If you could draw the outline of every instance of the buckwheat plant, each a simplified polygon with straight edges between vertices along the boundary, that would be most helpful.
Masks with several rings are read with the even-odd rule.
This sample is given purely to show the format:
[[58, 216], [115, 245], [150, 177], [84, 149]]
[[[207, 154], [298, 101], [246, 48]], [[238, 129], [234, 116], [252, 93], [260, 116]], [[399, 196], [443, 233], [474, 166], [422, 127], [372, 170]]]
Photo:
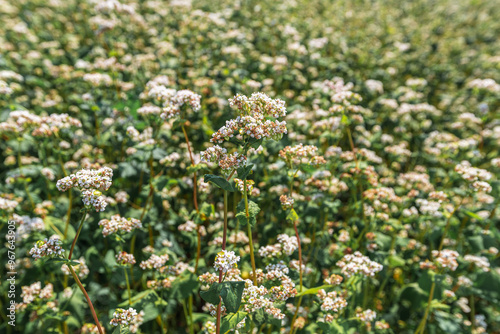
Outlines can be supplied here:
[[[304, 166], [318, 166], [326, 164], [326, 160], [321, 156], [317, 155], [318, 147], [311, 145], [307, 145], [300, 144], [293, 146], [287, 146], [279, 152], [280, 158], [284, 160], [288, 169], [288, 176], [290, 177], [289, 186], [289, 195], [280, 195], [280, 200], [283, 210], [287, 211], [287, 220], [291, 222], [294, 228], [298, 246], [299, 266], [299, 292], [302, 292], [303, 286], [303, 268], [302, 249], [301, 242], [297, 225], [299, 221], [299, 217], [294, 208], [295, 201], [293, 197], [294, 195], [293, 191], [295, 180], [298, 174]], [[292, 320], [291, 324], [292, 332], [295, 328], [294, 326], [298, 314], [296, 311]], [[297, 310], [299, 309], [302, 302], [302, 296], [300, 296], [297, 305]]]
[[[173, 130], [180, 125], [185, 139], [191, 164], [187, 171], [193, 174], [193, 205], [196, 213], [199, 217], [200, 211], [198, 205], [198, 200], [197, 189], [198, 185], [197, 178], [197, 171], [201, 166], [196, 166], [186, 128], [190, 125], [188, 118], [190, 115], [189, 111], [198, 112], [201, 108], [200, 100], [201, 96], [189, 90], [178, 90], [168, 87], [173, 85], [167, 76], [161, 75], [149, 81], [141, 97], [147, 103], [137, 110], [138, 114], [145, 118], [149, 126], [149, 136], [144, 137], [144, 131], [142, 135], [133, 127], [129, 128], [131, 137], [141, 140], [143, 143], [150, 144], [150, 154], [148, 163], [150, 168], [149, 183], [149, 193], [145, 203], [143, 209], [140, 219], [142, 221], [153, 198], [154, 190], [154, 180], [155, 176], [153, 163], [154, 159], [153, 153], [157, 145], [157, 139], [160, 133], [162, 126], [166, 126]], [[197, 230], [197, 243], [198, 241], [195, 270], [197, 270], [201, 253], [201, 237], [198, 225]], [[152, 221], [148, 226], [150, 237], [150, 245], [154, 247], [153, 236]], [[132, 249], [135, 242], [135, 235], [132, 241]]]
[[127, 290], [129, 304], [131, 304], [131, 299], [132, 297], [131, 290], [127, 268], [130, 268], [132, 274], [132, 267], [136, 262], [133, 254], [129, 254], [124, 251], [125, 238], [130, 236], [130, 233], [135, 230], [143, 228], [140, 220], [133, 218], [126, 218], [122, 217], [118, 214], [111, 216], [111, 219], [103, 219], [99, 221], [99, 225], [102, 229], [102, 234], [104, 238], [111, 236], [119, 244], [118, 249], [118, 253], [115, 255], [118, 266], [123, 268]]
[[[52, 260], [64, 262], [62, 271], [67, 270], [70, 272], [78, 286], [84, 295], [86, 299], [95, 322], [100, 334], [105, 334], [99, 322], [95, 311], [91, 301], [84, 287], [80, 281], [79, 276], [83, 273], [76, 274], [74, 267], [76, 266], [82, 268], [82, 266], [79, 262], [73, 261], [66, 257], [65, 251], [61, 246], [62, 242], [57, 238], [52, 238], [41, 241], [37, 241], [29, 252], [29, 253], [35, 260], [42, 259], [52, 259]], [[28, 304], [27, 300], [25, 296], [24, 300], [24, 304]], [[24, 291], [22, 292], [26, 295], [28, 290]], [[49, 287], [52, 287], [51, 283]]]
[[[257, 272], [255, 261], [251, 227], [256, 224], [256, 217], [260, 209], [256, 203], [248, 200], [249, 183], [247, 179], [254, 165], [248, 163], [248, 154], [251, 148], [257, 148], [267, 139], [279, 140], [287, 133], [286, 122], [278, 120], [286, 115], [285, 101], [277, 99], [272, 99], [264, 93], [254, 93], [249, 97], [239, 94], [228, 100], [230, 105], [237, 111], [237, 118], [226, 121], [226, 124], [212, 135], [211, 142], [215, 145], [200, 153], [202, 161], [216, 163], [223, 172], [224, 177], [207, 174], [204, 178], [205, 182], [211, 182], [223, 190], [224, 202], [224, 222], [222, 244], [222, 252], [218, 258], [219, 263], [230, 254], [226, 253], [228, 205], [227, 192], [235, 192], [235, 186], [228, 181], [237, 171], [238, 179], [236, 183], [236, 187], [243, 190], [243, 198], [237, 208], [239, 212], [236, 215], [238, 225], [247, 225], [249, 243], [253, 285], [257, 287]], [[244, 285], [237, 281], [223, 283], [224, 268], [218, 265], [219, 275], [218, 282], [213, 284], [209, 290], [210, 294], [204, 299], [214, 304], [218, 304], [216, 314], [216, 333], [219, 334], [221, 326], [222, 299], [226, 308], [235, 313], [241, 301]], [[231, 305], [227, 305], [229, 291], [236, 296], [236, 303], [232, 301]], [[232, 152], [219, 145], [233, 143]]]
[[[61, 247], [62, 242], [57, 239], [51, 239], [37, 242], [30, 252], [34, 259], [38, 259], [50, 257], [55, 257], [59, 260], [64, 262], [63, 267], [63, 271], [70, 272], [86, 299], [100, 334], [104, 333], [98, 320], [91, 301], [85, 289], [81, 283], [79, 277], [85, 277], [85, 270], [86, 266], [84, 262], [81, 263], [71, 260], [76, 242], [82, 230], [85, 219], [89, 211], [94, 209], [98, 212], [104, 211], [107, 205], [104, 197], [101, 191], [107, 191], [112, 184], [113, 170], [107, 166], [97, 170], [83, 169], [75, 173], [58, 180], [56, 186], [61, 191], [66, 191], [73, 188], [78, 189], [81, 193], [84, 206], [83, 215], [76, 234], [73, 241], [67, 259], [64, 251]], [[75, 268], [80, 271], [77, 275]]]

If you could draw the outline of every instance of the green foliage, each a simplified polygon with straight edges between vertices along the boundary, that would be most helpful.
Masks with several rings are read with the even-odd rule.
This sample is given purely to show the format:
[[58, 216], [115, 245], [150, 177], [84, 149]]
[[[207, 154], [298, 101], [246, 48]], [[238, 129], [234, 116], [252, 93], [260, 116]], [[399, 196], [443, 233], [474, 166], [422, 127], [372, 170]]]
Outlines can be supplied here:
[[236, 218], [237, 218], [241, 226], [246, 226], [247, 222], [252, 226], [255, 226], [256, 222], [256, 217], [259, 213], [260, 211], [260, 207], [254, 202], [250, 200], [248, 200], [248, 216], [247, 216], [245, 204], [244, 199], [243, 199], [238, 203], [237, 208], [238, 213], [236, 214]]
[[237, 324], [243, 320], [247, 315], [247, 313], [245, 312], [240, 311], [236, 313], [231, 313], [224, 317], [221, 321], [221, 333], [227, 334], [230, 330], [235, 328]]
[[234, 192], [235, 190], [234, 186], [224, 178], [223, 177], [210, 174], [206, 174], [204, 177], [205, 182], [209, 182], [222, 189], [229, 192]]
[[206, 301], [212, 304], [217, 305], [221, 298], [224, 303], [224, 305], [228, 311], [233, 313], [237, 312], [240, 306], [243, 292], [245, 286], [245, 282], [241, 281], [226, 281], [228, 282], [217, 283], [213, 283], [208, 290], [200, 292], [200, 296]]

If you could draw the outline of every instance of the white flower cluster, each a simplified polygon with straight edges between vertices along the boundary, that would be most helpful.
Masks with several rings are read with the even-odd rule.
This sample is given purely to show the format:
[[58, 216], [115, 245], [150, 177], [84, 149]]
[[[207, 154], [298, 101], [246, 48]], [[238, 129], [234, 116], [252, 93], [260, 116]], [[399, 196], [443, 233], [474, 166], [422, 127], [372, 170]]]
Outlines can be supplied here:
[[104, 211], [107, 204], [106, 198], [102, 194], [99, 190], [92, 190], [84, 189], [86, 190], [82, 190], [82, 200], [85, 206], [89, 207], [93, 206], [95, 208], [96, 212], [100, 212]]
[[487, 193], [491, 192], [492, 188], [486, 181], [489, 181], [492, 177], [491, 173], [483, 169], [472, 167], [471, 166], [470, 162], [466, 161], [462, 161], [461, 163], [455, 166], [455, 171], [462, 176], [463, 179], [471, 183], [471, 187], [476, 191], [482, 191]]
[[135, 258], [133, 254], [131, 254], [127, 253], [123, 251], [116, 254], [115, 257], [118, 264], [123, 265], [135, 264], [136, 262]]
[[189, 90], [181, 90], [176, 92], [163, 101], [163, 111], [160, 115], [161, 118], [165, 120], [179, 116], [183, 106], [188, 104], [192, 109], [193, 111], [197, 111], [201, 108], [200, 99], [201, 101], [201, 96]]
[[[81, 330], [81, 334], [99, 334], [99, 330], [96, 324], [86, 323], [82, 326]], [[101, 326], [102, 328], [102, 323]]]
[[201, 161], [204, 162], [211, 162], [218, 163], [219, 167], [224, 171], [231, 171], [239, 168], [245, 166], [247, 162], [247, 158], [243, 155], [236, 152], [232, 154], [226, 154], [227, 150], [217, 145], [215, 145], [200, 153]]
[[149, 259], [140, 263], [140, 267], [144, 270], [149, 269], [156, 269], [158, 270], [165, 265], [165, 264], [169, 259], [169, 258], [168, 254], [161, 255], [159, 256], [155, 254], [152, 254]]
[[361, 311], [356, 312], [356, 316], [358, 319], [366, 324], [368, 324], [372, 322], [376, 319], [376, 312], [372, 310], [368, 309], [367, 310]]
[[[83, 279], [88, 276], [90, 272], [85, 260], [82, 256], [78, 260], [79, 264], [75, 265], [72, 266], [72, 267], [77, 275], [82, 279]], [[70, 275], [71, 273], [69, 269], [67, 264], [62, 264], [61, 269], [64, 275]]]
[[493, 79], [488, 78], [486, 79], [475, 79], [471, 81], [467, 84], [467, 87], [474, 89], [483, 90], [488, 91], [492, 93], [500, 93], [500, 85], [496, 83]]
[[464, 256], [464, 260], [468, 262], [474, 263], [477, 267], [481, 268], [483, 271], [488, 272], [490, 269], [490, 265], [489, 261], [486, 257], [480, 256], [470, 255], [470, 254]]
[[261, 257], [274, 258], [282, 256], [283, 254], [290, 255], [298, 248], [298, 245], [296, 237], [291, 237], [285, 234], [280, 234], [277, 238], [279, 242], [273, 245], [269, 245], [263, 246], [259, 248], [258, 252]]
[[[189, 105], [193, 111], [197, 111], [201, 109], [201, 103], [200, 105], [201, 96], [189, 90], [180, 90], [178, 91], [174, 89], [165, 87], [171, 83], [166, 76], [158, 76], [146, 84], [146, 90], [141, 94], [141, 98], [148, 98], [162, 103], [160, 117], [165, 120], [179, 116], [183, 106]], [[141, 114], [159, 114], [158, 109], [149, 106], [145, 109], [141, 110]]]
[[281, 205], [283, 210], [285, 210], [293, 208], [294, 200], [293, 198], [289, 197], [286, 195], [281, 195], [280, 198]]
[[211, 142], [220, 144], [233, 138], [235, 135], [248, 136], [255, 139], [267, 139], [280, 140], [284, 134], [287, 134], [286, 121], [272, 120], [250, 116], [238, 116], [236, 119], [228, 120], [225, 125], [212, 135]]
[[111, 86], [112, 82], [113, 82], [111, 77], [107, 74], [103, 73], [87, 73], [83, 76], [83, 80], [90, 83], [91, 85], [95, 87], [104, 86]]
[[0, 79], [3, 80], [11, 80], [21, 82], [24, 80], [24, 77], [21, 75], [13, 71], [9, 70], [1, 70], [0, 73]]
[[126, 203], [128, 201], [129, 195], [124, 191], [120, 191], [115, 194], [115, 198], [116, 202], [121, 203]]
[[278, 99], [273, 99], [263, 93], [257, 92], [251, 95], [250, 98], [244, 95], [238, 94], [231, 99], [229, 99], [229, 103], [231, 107], [235, 107], [239, 110], [241, 114], [250, 115], [257, 118], [261, 119], [265, 117], [275, 117], [273, 118], [285, 117], [287, 112], [285, 106], [285, 101]]
[[297, 237], [293, 236], [291, 237], [285, 234], [279, 234], [277, 238], [278, 242], [280, 243], [283, 250], [286, 255], [290, 256], [298, 247]]
[[94, 5], [94, 10], [99, 13], [108, 14], [109, 14], [115, 11], [118, 13], [123, 13], [131, 15], [135, 13], [135, 10], [133, 6], [127, 4], [123, 4], [121, 3], [117, 0], [104, 0], [102, 1], [97, 1], [95, 7]]
[[11, 95], [14, 92], [12, 88], [10, 88], [6, 81], [0, 80], [0, 96], [4, 95], [7, 96]]
[[140, 220], [133, 218], [126, 218], [122, 217], [118, 214], [112, 216], [110, 220], [106, 219], [99, 220], [99, 226], [103, 228], [102, 235], [106, 237], [111, 234], [116, 233], [126, 233], [130, 232], [134, 229], [143, 227]]
[[71, 117], [68, 114], [64, 113], [62, 114], [52, 114], [48, 116], [44, 116], [40, 118], [40, 122], [39, 126], [32, 131], [32, 136], [43, 137], [49, 137], [53, 135], [57, 135], [61, 129], [67, 129], [71, 127], [82, 127], [81, 123], [78, 119]]
[[191, 220], [189, 220], [185, 222], [185, 223], [178, 226], [178, 230], [180, 231], [187, 232], [191, 232], [196, 231], [197, 225]]
[[[236, 185], [236, 187], [242, 194], [244, 191], [244, 181], [240, 179], [236, 178], [233, 179]], [[251, 194], [254, 188], [254, 183], [256, 183], [252, 180], [247, 180], [246, 185], [248, 194]]]
[[255, 312], [260, 309], [264, 309], [265, 312], [274, 318], [279, 319], [284, 319], [285, 315], [281, 311], [281, 310], [275, 307], [272, 300], [266, 296], [269, 291], [263, 286], [255, 286], [251, 283], [248, 284], [252, 284], [244, 289], [242, 300], [245, 303], [244, 308], [246, 312]]
[[[215, 133], [212, 136], [211, 142], [216, 143], [221, 143], [228, 140], [236, 135], [247, 136], [256, 139], [271, 139], [278, 140], [282, 138], [283, 134], [287, 133], [286, 125], [285, 121], [280, 122], [277, 118], [286, 116], [285, 101], [278, 99], [272, 99], [263, 93], [253, 93], [250, 98], [239, 94], [229, 101], [230, 106], [235, 107], [239, 112], [239, 116], [235, 119], [226, 121], [226, 125], [222, 127]], [[268, 117], [275, 118], [275, 120], [265, 119]]]
[[266, 271], [267, 271], [266, 275], [266, 279], [271, 280], [284, 278], [289, 273], [289, 269], [283, 261], [279, 261], [281, 262], [274, 264], [270, 264], [265, 267]]
[[341, 273], [348, 277], [360, 273], [366, 276], [374, 276], [375, 274], [383, 269], [382, 265], [376, 262], [372, 261], [367, 257], [362, 255], [358, 250], [353, 254], [348, 254], [344, 256], [341, 260], [336, 263], [337, 266], [341, 268]]
[[119, 308], [113, 313], [113, 317], [110, 322], [110, 325], [115, 326], [129, 326], [129, 328], [132, 333], [137, 333], [138, 327], [142, 324], [144, 312], [142, 310], [139, 314], [134, 308], [124, 309]]
[[45, 225], [42, 219], [38, 217], [31, 218], [28, 216], [19, 216], [16, 214], [13, 215], [14, 220], [18, 222], [19, 224], [16, 229], [16, 236], [19, 240], [23, 239], [27, 239], [31, 233], [31, 232], [36, 231], [42, 231], [45, 229]]
[[405, 83], [406, 86], [413, 87], [417, 87], [422, 88], [428, 85], [428, 81], [422, 78], [409, 78]]
[[236, 254], [232, 251], [223, 250], [217, 254], [214, 264], [214, 267], [216, 271], [222, 270], [223, 273], [225, 273], [229, 270], [237, 267], [237, 263], [240, 259], [240, 257], [235, 255]]
[[368, 91], [373, 94], [376, 93], [382, 94], [384, 91], [383, 84], [382, 82], [377, 80], [370, 79], [365, 81], [365, 85]]
[[160, 107], [150, 104], [146, 104], [138, 109], [137, 112], [140, 115], [144, 115], [142, 116], [149, 115], [158, 115], [160, 114], [162, 110]]
[[287, 146], [279, 152], [280, 157], [286, 161], [291, 163], [298, 164], [302, 163], [307, 164], [310, 162], [310, 159], [315, 157], [318, 150], [317, 146], [311, 145], [304, 145], [301, 143], [294, 146]]
[[0, 210], [4, 210], [8, 212], [11, 212], [17, 207], [18, 203], [17, 201], [7, 199], [7, 198], [0, 197]]
[[318, 291], [317, 296], [321, 299], [322, 303], [321, 306], [321, 310], [327, 312], [329, 311], [338, 312], [347, 306], [347, 301], [340, 295], [335, 291], [330, 292], [326, 293], [324, 289], [322, 289]]
[[339, 275], [333, 274], [331, 276], [325, 279], [324, 280], [325, 283], [331, 285], [339, 285], [342, 283], [343, 279], [343, 277]]
[[440, 202], [444, 202], [448, 199], [448, 195], [442, 191], [434, 191], [429, 194], [429, 198], [432, 199], [436, 200]]
[[71, 117], [67, 114], [51, 114], [48, 116], [40, 116], [33, 114], [26, 110], [17, 110], [10, 112], [9, 117], [5, 122], [0, 123], [0, 132], [8, 132], [19, 133], [34, 127], [34, 128], [31, 134], [38, 137], [47, 137], [58, 134], [61, 129], [66, 129], [72, 127], [81, 127], [82, 125], [78, 119]]
[[458, 265], [457, 260], [459, 253], [453, 250], [444, 249], [440, 251], [436, 250], [432, 250], [432, 256], [440, 267], [444, 268], [448, 268], [453, 271], [457, 270]]
[[163, 165], [170, 165], [181, 159], [181, 155], [179, 153], [175, 152], [172, 153], [159, 160], [159, 163]]
[[62, 241], [57, 238], [46, 239], [37, 241], [34, 246], [28, 253], [36, 260], [45, 257], [53, 257], [51, 256], [62, 257], [65, 250], [61, 247]]
[[424, 199], [418, 199], [417, 198], [416, 203], [419, 207], [420, 211], [424, 214], [429, 215], [433, 217], [440, 217], [442, 216], [442, 212], [438, 211], [441, 209], [441, 203], [437, 201], [431, 201]]
[[127, 135], [131, 137], [133, 141], [139, 142], [139, 146], [153, 145], [155, 144], [155, 140], [153, 138], [153, 129], [152, 127], [148, 127], [143, 130], [142, 133], [140, 132], [132, 126], [129, 126], [126, 131]]
[[58, 180], [56, 185], [59, 191], [65, 191], [73, 187], [82, 190], [82, 201], [87, 206], [93, 206], [98, 211], [103, 211], [107, 205], [105, 198], [100, 191], [108, 190], [112, 183], [113, 172], [111, 168], [107, 167], [102, 168], [97, 170], [83, 169], [62, 179]]
[[49, 282], [42, 290], [40, 280], [28, 286], [22, 286], [21, 288], [22, 290], [21, 297], [23, 301], [15, 306], [17, 309], [24, 310], [28, 305], [32, 303], [38, 299], [47, 300], [54, 296], [53, 291], [53, 285]]

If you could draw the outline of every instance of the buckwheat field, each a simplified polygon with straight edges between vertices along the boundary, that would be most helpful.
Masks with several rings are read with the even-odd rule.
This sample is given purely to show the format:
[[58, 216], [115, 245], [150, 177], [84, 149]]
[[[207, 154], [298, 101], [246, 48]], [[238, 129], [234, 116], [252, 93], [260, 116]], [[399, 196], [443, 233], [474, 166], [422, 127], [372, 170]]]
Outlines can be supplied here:
[[0, 0], [0, 260], [0, 332], [29, 334], [224, 333], [280, 334], [500, 333], [500, 54], [500, 6], [497, 1], [475, 0], [284, 0], [268, 1], [246, 0]]

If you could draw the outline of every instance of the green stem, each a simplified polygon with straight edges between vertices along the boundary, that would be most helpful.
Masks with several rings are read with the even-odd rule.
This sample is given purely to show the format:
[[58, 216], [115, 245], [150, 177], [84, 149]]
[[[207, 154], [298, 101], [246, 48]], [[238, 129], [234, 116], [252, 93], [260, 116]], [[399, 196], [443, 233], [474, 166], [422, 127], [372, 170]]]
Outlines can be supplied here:
[[194, 330], [193, 313], [193, 297], [194, 296], [190, 295], [188, 300], [189, 304], [189, 318], [190, 330], [190, 334], [194, 334]]
[[82, 229], [83, 225], [85, 219], [87, 214], [87, 210], [85, 210], [77, 232], [71, 246], [70, 252], [68, 258], [70, 261], [72, 256], [74, 248], [74, 247]]
[[256, 287], [257, 285], [257, 277], [255, 261], [254, 254], [254, 249], [251, 229], [249, 215], [248, 201], [247, 186], [247, 181], [245, 177], [244, 184], [244, 194], [245, 210], [247, 221], [248, 234], [250, 249], [250, 254], [253, 273], [253, 282]]
[[131, 305], [131, 292], [129, 280], [126, 267], [123, 267], [124, 271], [126, 283], [128, 296], [129, 305]]
[[182, 302], [184, 314], [185, 315], [186, 323], [189, 324], [190, 329], [190, 333], [193, 334], [194, 332], [192, 326], [192, 324], [190, 322], [190, 318], [188, 312], [187, 305], [186, 307], [186, 302], [184, 299]]
[[[23, 175], [23, 182], [24, 188], [26, 192], [28, 198], [32, 207], [32, 209], [35, 209], [35, 204], [30, 193], [26, 180]], [[20, 174], [22, 175], [22, 171], [21, 154], [21, 143], [20, 145], [21, 140], [22, 139], [18, 138], [18, 152], [17, 157]]]
[[433, 298], [435, 288], [436, 284], [434, 280], [433, 280], [430, 291], [426, 309], [424, 315], [424, 316], [421, 321], [414, 334], [424, 333], [422, 332], [424, 332], [427, 319], [428, 315], [430, 311], [431, 302]]
[[[223, 189], [224, 201], [224, 220], [223, 237], [222, 250], [225, 250], [226, 246], [227, 237], [228, 217], [228, 210], [227, 191]], [[221, 311], [222, 301], [220, 300], [217, 308], [216, 325], [216, 334], [220, 334], [221, 315]], [[223, 278], [223, 274], [222, 269], [220, 269], [219, 274], [219, 278], [218, 283], [220, 284], [222, 282]]]
[[475, 304], [474, 295], [472, 295], [470, 296], [471, 314], [472, 331], [473, 333], [476, 327], [475, 318]]
[[72, 275], [80, 289], [84, 295], [86, 299], [92, 314], [92, 315], [100, 334], [104, 334], [104, 332], [101, 327], [100, 322], [99, 322], [95, 311], [89, 296], [88, 295], [85, 289], [81, 283], [79, 279], [71, 265], [67, 265]]
[[438, 252], [440, 252], [442, 250], [444, 243], [445, 238], [450, 226], [451, 219], [460, 206], [463, 201], [463, 199], [462, 199], [459, 204], [455, 206], [454, 210], [453, 210], [447, 220], [445, 228], [438, 248]]
[[302, 260], [302, 256], [301, 243], [297, 227], [297, 221], [294, 221], [294, 228], [297, 240], [298, 245], [299, 259], [299, 279], [300, 285], [299, 292], [302, 292], [303, 286], [303, 279]]
[[300, 296], [297, 305], [296, 310], [292, 319], [290, 327], [290, 333], [293, 333], [294, 331], [294, 327], [293, 327], [298, 315], [299, 309], [300, 308], [303, 296]]
[[67, 217], [65, 225], [64, 235], [64, 239], [68, 238], [67, 237], [68, 228], [70, 223], [72, 207], [73, 199], [73, 194], [72, 189], [70, 189], [68, 190], [69, 200], [69, 204], [67, 213]]

